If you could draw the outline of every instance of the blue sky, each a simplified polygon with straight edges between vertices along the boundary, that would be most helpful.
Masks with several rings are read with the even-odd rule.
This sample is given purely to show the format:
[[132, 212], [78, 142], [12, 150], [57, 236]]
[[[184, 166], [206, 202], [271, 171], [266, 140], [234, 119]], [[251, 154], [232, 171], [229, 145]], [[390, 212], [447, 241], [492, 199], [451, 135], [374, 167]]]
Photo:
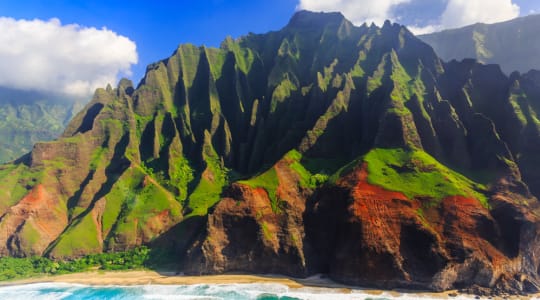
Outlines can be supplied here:
[[129, 38], [136, 43], [139, 56], [139, 64], [133, 67], [133, 79], [136, 83], [142, 77], [147, 64], [170, 56], [179, 44], [188, 42], [198, 45], [219, 46], [220, 42], [228, 35], [236, 37], [252, 32], [260, 33], [278, 29], [285, 25], [294, 12], [297, 3], [291, 0], [254, 1], [226, 0], [194, 1], [81, 1], [58, 1], [20, 0], [22, 1], [0, 1], [0, 15], [20, 19], [30, 19], [37, 18], [45, 20], [56, 17], [64, 24], [76, 23], [81, 25], [99, 28], [104, 26], [113, 31]]
[[[100, 73], [99, 79], [91, 80], [92, 74], [99, 68], [89, 66], [102, 59], [98, 57], [90, 57], [84, 66], [72, 65], [74, 77], [63, 74], [48, 76], [65, 80], [54, 87], [69, 91], [88, 90], [114, 75], [128, 75], [130, 67], [132, 72], [131, 78], [137, 83], [142, 77], [147, 64], [167, 57], [175, 50], [178, 44], [189, 42], [198, 45], [217, 46], [228, 35], [236, 37], [252, 32], [259, 33], [281, 29], [298, 8], [305, 8], [316, 10], [342, 10], [353, 22], [374, 21], [380, 23], [381, 20], [388, 18], [413, 27], [420, 32], [446, 28], [478, 21], [492, 22], [507, 19], [517, 15], [525, 15], [540, 11], [540, 0], [469, 0], [468, 4], [476, 1], [484, 7], [475, 9], [459, 4], [454, 10], [454, 14], [461, 9], [473, 12], [467, 18], [456, 24], [445, 22], [445, 14], [453, 20], [450, 2], [465, 2], [461, 0], [285, 0], [259, 1], [221, 0], [195, 1], [113, 1], [96, 0], [92, 1], [28, 0], [0, 1], [0, 16], [14, 19], [12, 23], [24, 19], [29, 20], [38, 19], [46, 22], [52, 18], [58, 19], [56, 31], [68, 24], [78, 24], [83, 28], [94, 27], [99, 30], [105, 27], [116, 35], [95, 39], [107, 42], [94, 45], [89, 51], [107, 46], [102, 52], [112, 53], [119, 49], [127, 49], [126, 53], [132, 51], [131, 57], [124, 61], [110, 60], [112, 67]], [[66, 41], [53, 39], [50, 43], [36, 48], [43, 49], [29, 54], [53, 52], [55, 47], [64, 49]], [[18, 84], [14, 81], [2, 81], [1, 70], [11, 67], [0, 64], [0, 85]], [[81, 28], [72, 28], [72, 32], [63, 36], [72, 36], [76, 37]], [[119, 41], [120, 37], [125, 37], [136, 45], [136, 51], [124, 40]], [[70, 67], [58, 58], [55, 65]], [[86, 70], [77, 82], [77, 70]], [[0, 62], [4, 58], [0, 44]], [[4, 41], [0, 39], [0, 43], [14, 43], [14, 41]], [[27, 56], [20, 56], [13, 60], [22, 60]], [[17, 85], [21, 88], [33, 88], [25, 85]], [[77, 44], [84, 44], [82, 36]], [[52, 79], [41, 85], [51, 84]], [[12, 24], [11, 28], [23, 28]], [[120, 46], [113, 48], [117, 41]], [[484, 10], [487, 16], [481, 16]], [[31, 68], [21, 75], [29, 73]], [[47, 70], [44, 66], [41, 70]]]

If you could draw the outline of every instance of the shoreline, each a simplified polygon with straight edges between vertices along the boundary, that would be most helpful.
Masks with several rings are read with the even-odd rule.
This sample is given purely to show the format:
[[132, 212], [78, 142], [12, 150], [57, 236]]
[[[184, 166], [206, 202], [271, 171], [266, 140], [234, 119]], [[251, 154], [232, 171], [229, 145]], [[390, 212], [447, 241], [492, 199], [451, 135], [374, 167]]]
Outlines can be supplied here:
[[[330, 289], [339, 293], [348, 294], [353, 291], [357, 291], [374, 296], [379, 296], [385, 293], [395, 296], [403, 294], [417, 295], [437, 299], [447, 299], [457, 295], [465, 295], [454, 290], [439, 293], [426, 291], [402, 290], [383, 290], [346, 285], [335, 282], [330, 279], [316, 276], [303, 279], [288, 277], [280, 275], [257, 275], [235, 274], [192, 276], [178, 275], [173, 272], [162, 272], [147, 270], [130, 270], [128, 271], [92, 271], [77, 273], [58, 275], [49, 275], [17, 280], [0, 282], [0, 288], [4, 287], [43, 283], [57, 283], [78, 284], [94, 286], [129, 286], [152, 285], [186, 285], [209, 284], [254, 284], [258, 283], [267, 284], [279, 284], [284, 285], [291, 289], [316, 288], [317, 289]], [[467, 295], [473, 299], [475, 295]]]
[[231, 284], [280, 284], [296, 290], [313, 288], [323, 290], [327, 289], [342, 294], [352, 294], [358, 291], [371, 296], [380, 296], [385, 294], [397, 297], [401, 295], [415, 295], [425, 299], [450, 299], [465, 296], [469, 299], [529, 299], [533, 298], [540, 299], [540, 294], [534, 294], [526, 296], [492, 297], [481, 297], [471, 294], [465, 294], [455, 290], [440, 292], [421, 291], [397, 289], [393, 290], [384, 290], [345, 285], [324, 277], [318, 276], [309, 277], [304, 279], [271, 274], [266, 275], [230, 274], [194, 276], [179, 275], [174, 272], [146, 270], [108, 271], [93, 270], [85, 272], [59, 275], [47, 275], [30, 278], [7, 281], [0, 281], [0, 288], [14, 286], [44, 283], [54, 283], [77, 284], [92, 286], [132, 286], [155, 285], [166, 285]]

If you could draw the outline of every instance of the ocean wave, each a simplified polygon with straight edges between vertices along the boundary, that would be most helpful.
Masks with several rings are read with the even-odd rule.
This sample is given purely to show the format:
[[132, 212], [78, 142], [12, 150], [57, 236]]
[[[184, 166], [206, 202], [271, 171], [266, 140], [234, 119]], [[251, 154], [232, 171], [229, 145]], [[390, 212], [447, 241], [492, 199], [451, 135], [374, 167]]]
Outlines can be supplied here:
[[[145, 285], [123, 286], [93, 286], [77, 284], [57, 283], [37, 283], [34, 284], [0, 287], [0, 299], [18, 299], [73, 300], [100, 299], [122, 300], [127, 299], [154, 299], [227, 300], [231, 299], [238, 300], [325, 300], [329, 299], [338, 300], [376, 300], [397, 299], [401, 300], [424, 299], [436, 299], [433, 295], [425, 294], [383, 292], [375, 294], [365, 290], [355, 289], [349, 290], [318, 287], [289, 288], [285, 285], [274, 283], [232, 284], [206, 284], [184, 285]], [[475, 299], [471, 295], [458, 295], [454, 300], [462, 300]]]

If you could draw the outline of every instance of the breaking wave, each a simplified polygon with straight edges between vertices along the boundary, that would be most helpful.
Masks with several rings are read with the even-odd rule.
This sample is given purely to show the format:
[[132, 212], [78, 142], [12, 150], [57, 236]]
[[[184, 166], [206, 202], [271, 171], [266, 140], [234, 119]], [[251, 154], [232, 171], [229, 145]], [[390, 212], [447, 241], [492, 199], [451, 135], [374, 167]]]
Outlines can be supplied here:
[[[146, 285], [124, 286], [94, 286], [74, 284], [54, 283], [38, 283], [25, 285], [0, 287], [0, 299], [38, 299], [55, 300], [110, 299], [114, 300], [135, 299], [170, 299], [227, 300], [231, 299], [238, 300], [324, 300], [328, 299], [343, 300], [355, 299], [362, 300], [374, 300], [397, 299], [401, 300], [418, 299], [433, 299], [432, 296], [419, 294], [403, 294], [388, 292], [384, 292], [377, 294], [370, 293], [364, 290], [349, 290], [325, 288], [315, 288], [309, 287], [294, 289], [284, 285], [271, 283], [249, 284], [207, 284], [185, 285]], [[475, 299], [471, 296], [461, 295], [452, 299]]]

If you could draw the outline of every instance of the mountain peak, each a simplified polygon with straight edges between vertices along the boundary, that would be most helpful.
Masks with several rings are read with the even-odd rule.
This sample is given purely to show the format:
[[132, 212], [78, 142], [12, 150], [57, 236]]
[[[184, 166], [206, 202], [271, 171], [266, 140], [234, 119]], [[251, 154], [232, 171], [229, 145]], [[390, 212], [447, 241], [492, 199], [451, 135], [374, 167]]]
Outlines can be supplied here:
[[300, 28], [311, 28], [324, 26], [332, 24], [333, 25], [340, 25], [344, 22], [351, 23], [344, 16], [341, 12], [315, 12], [304, 10], [295, 13], [289, 22], [287, 27]]

